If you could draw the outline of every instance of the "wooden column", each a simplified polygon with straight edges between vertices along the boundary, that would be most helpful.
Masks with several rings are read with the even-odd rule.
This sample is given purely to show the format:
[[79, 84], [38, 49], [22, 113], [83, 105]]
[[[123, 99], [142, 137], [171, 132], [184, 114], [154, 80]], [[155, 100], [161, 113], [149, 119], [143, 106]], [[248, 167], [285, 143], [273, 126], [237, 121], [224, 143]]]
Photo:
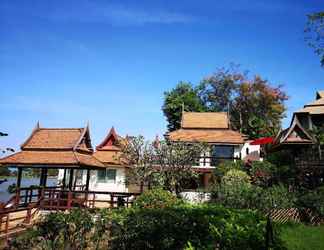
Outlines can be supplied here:
[[23, 169], [19, 167], [18, 169], [17, 178], [17, 183], [16, 183], [18, 190], [21, 186], [22, 171]]
[[43, 182], [43, 186], [46, 187], [47, 185], [47, 179], [48, 169], [46, 168], [44, 168], [44, 173]]
[[41, 168], [40, 179], [39, 186], [43, 187], [44, 179], [44, 168]]
[[86, 184], [85, 191], [89, 191], [89, 187], [90, 177], [90, 171], [92, 170], [88, 169], [87, 169]]
[[15, 203], [15, 205], [13, 206], [18, 206], [20, 201], [20, 189], [21, 185], [22, 171], [23, 169], [19, 167], [17, 171], [18, 171], [17, 174], [16, 192]]
[[66, 169], [64, 169], [63, 181], [62, 182], [63, 189], [65, 189], [66, 185]]
[[70, 171], [69, 182], [69, 190], [72, 190], [73, 184], [73, 174], [74, 170], [72, 169], [68, 170]]

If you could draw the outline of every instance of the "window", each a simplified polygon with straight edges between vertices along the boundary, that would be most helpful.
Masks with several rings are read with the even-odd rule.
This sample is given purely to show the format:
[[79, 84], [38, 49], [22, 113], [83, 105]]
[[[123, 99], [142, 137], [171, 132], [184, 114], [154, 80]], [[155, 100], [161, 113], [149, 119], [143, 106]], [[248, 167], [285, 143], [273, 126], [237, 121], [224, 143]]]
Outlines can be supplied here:
[[249, 148], [247, 146], [246, 151], [246, 155], [249, 155]]
[[98, 170], [97, 173], [97, 178], [99, 182], [104, 182], [115, 183], [116, 179], [116, 169], [106, 169], [104, 170]]
[[219, 163], [224, 161], [225, 160], [232, 160], [234, 156], [234, 146], [220, 145], [214, 145], [212, 148], [212, 153], [211, 151], [212, 159], [212, 166], [217, 166]]

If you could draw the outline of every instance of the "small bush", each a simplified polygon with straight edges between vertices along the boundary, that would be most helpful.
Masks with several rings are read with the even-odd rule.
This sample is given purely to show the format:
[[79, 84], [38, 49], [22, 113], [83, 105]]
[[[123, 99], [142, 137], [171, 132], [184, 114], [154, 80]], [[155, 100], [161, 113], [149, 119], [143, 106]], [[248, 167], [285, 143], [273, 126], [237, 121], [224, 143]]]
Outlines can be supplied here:
[[223, 176], [225, 176], [228, 171], [233, 170], [238, 170], [245, 171], [245, 173], [248, 169], [245, 166], [244, 162], [242, 161], [227, 161], [220, 163], [217, 167], [216, 169], [215, 167], [214, 173], [215, 177], [220, 181]]
[[143, 193], [135, 200], [134, 207], [137, 208], [163, 208], [167, 207], [174, 206], [181, 203], [181, 200], [179, 199], [174, 195], [168, 191], [158, 188], [154, 188], [156, 189], [147, 190]]

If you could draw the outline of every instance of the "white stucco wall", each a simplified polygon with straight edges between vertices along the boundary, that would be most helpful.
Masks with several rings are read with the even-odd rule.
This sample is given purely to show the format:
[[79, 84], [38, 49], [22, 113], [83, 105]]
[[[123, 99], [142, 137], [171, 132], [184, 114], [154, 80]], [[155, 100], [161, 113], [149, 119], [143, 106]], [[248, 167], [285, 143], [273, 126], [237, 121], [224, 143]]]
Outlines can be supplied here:
[[[249, 155], [252, 155], [256, 157], [260, 157], [260, 152], [261, 148], [260, 145], [250, 145], [250, 142], [252, 141], [246, 141], [241, 150], [241, 155], [243, 160], [247, 155], [247, 148], [249, 152]], [[260, 158], [260, 162], [261, 161], [264, 159]]]
[[[91, 170], [90, 177], [89, 190], [92, 191], [96, 191], [117, 192], [127, 192], [128, 190], [125, 183], [126, 174], [124, 168], [107, 168], [110, 169], [116, 169], [116, 178], [115, 182], [109, 181], [110, 182], [104, 181], [98, 181], [97, 175], [97, 171], [95, 170]], [[77, 181], [77, 185], [85, 185], [87, 173], [86, 170], [82, 171], [82, 178], [78, 179]], [[60, 168], [58, 176], [58, 181], [62, 181], [63, 179], [64, 174], [64, 170]], [[97, 199], [109, 199], [110, 197], [106, 195], [96, 195]], [[80, 175], [81, 177], [81, 172]]]

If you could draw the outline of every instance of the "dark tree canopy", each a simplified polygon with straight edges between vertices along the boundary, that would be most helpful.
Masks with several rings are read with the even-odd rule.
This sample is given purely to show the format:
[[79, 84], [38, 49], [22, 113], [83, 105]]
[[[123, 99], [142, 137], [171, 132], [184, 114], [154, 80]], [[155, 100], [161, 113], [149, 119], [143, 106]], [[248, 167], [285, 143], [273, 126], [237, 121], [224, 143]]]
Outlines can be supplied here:
[[167, 126], [169, 131], [172, 131], [180, 128], [182, 108], [183, 108], [187, 111], [192, 111], [201, 112], [206, 110], [202, 102], [197, 93], [197, 89], [194, 88], [191, 83], [185, 82], [179, 82], [175, 88], [171, 90], [164, 93], [164, 103], [162, 107], [162, 110], [167, 120], [168, 124]]
[[233, 128], [247, 135], [252, 139], [267, 136], [274, 136], [281, 127], [281, 121], [285, 114], [286, 108], [284, 103], [288, 97], [282, 89], [282, 86], [274, 87], [266, 80], [259, 76], [250, 77], [246, 72], [240, 72], [238, 66], [232, 65], [229, 69], [223, 68], [216, 71], [213, 75], [202, 80], [199, 85], [195, 88], [191, 84], [183, 83], [178, 84], [176, 88], [166, 93], [163, 108], [164, 115], [167, 117], [168, 127], [171, 131], [180, 127], [181, 115], [181, 104], [185, 103], [185, 111], [195, 111], [199, 112], [206, 111], [214, 112], [225, 111], [229, 111], [231, 123]]
[[324, 67], [324, 11], [320, 12], [308, 15], [308, 20], [305, 31], [306, 35], [305, 39], [309, 46], [310, 46], [314, 49], [315, 53], [319, 55], [320, 57], [321, 66]]

